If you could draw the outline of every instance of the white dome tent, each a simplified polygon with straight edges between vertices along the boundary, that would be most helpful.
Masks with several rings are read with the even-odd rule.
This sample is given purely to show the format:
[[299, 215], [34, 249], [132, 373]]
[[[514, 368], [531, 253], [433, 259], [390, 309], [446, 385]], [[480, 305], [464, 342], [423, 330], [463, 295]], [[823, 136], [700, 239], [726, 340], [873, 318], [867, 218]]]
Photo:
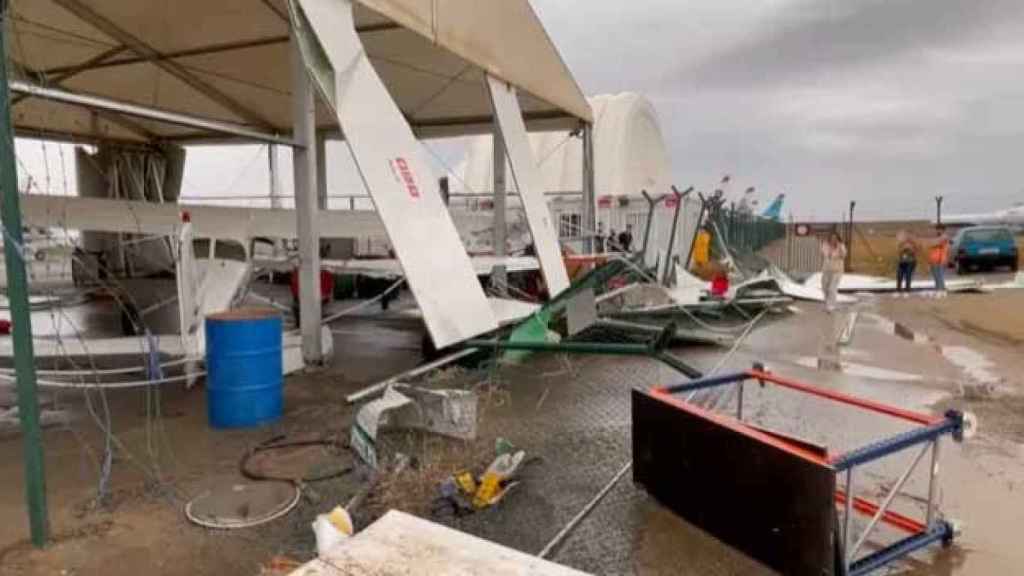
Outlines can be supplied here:
[[[623, 93], [612, 95], [601, 95], [588, 98], [594, 117], [595, 192], [597, 196], [639, 196], [641, 190], [646, 189], [652, 194], [667, 192], [669, 185], [669, 162], [656, 111], [647, 98], [635, 93]], [[582, 190], [582, 141], [565, 132], [542, 132], [531, 134], [530, 140], [541, 169], [545, 189], [549, 192], [578, 192]], [[492, 140], [488, 135], [473, 139], [465, 160], [457, 170], [456, 191], [472, 193], [490, 191], [493, 177]]]
[[[641, 195], [644, 190], [654, 198], [671, 191], [671, 176], [668, 154], [656, 110], [648, 99], [639, 93], [612, 94], [588, 97], [593, 113], [594, 167], [596, 214], [599, 229], [606, 235], [610, 230], [621, 231], [629, 224], [633, 228], [634, 248], [640, 248], [648, 214], [648, 205]], [[570, 132], [535, 132], [530, 135], [530, 141], [541, 170], [543, 186], [549, 197], [549, 205], [563, 241], [576, 249], [582, 248], [579, 241], [582, 214], [583, 140]], [[453, 190], [469, 199], [491, 196], [493, 177], [492, 137], [480, 136], [472, 139], [464, 160], [455, 170]], [[674, 209], [671, 204], [662, 203], [656, 211], [651, 233], [651, 249], [648, 254], [648, 263], [653, 265], [667, 249]], [[680, 218], [673, 254], [684, 254], [692, 236], [699, 208], [695, 202], [687, 204]], [[491, 205], [486, 198], [482, 203], [469, 200], [469, 209], [490, 209]], [[481, 240], [487, 242], [490, 238], [482, 235]]]

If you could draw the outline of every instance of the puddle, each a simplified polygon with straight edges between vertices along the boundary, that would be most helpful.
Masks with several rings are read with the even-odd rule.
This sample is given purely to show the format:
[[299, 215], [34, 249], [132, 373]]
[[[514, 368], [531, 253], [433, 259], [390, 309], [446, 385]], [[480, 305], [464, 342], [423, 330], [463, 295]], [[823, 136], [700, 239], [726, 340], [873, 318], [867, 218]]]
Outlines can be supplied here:
[[[886, 369], [868, 365], [850, 362], [839, 362], [839, 369], [845, 374], [877, 380], [900, 382], [916, 382], [924, 379], [921, 375]], [[819, 369], [822, 359], [812, 356], [806, 356], [795, 359], [795, 363], [808, 368]], [[826, 364], [834, 362], [826, 359]]]
[[924, 333], [917, 332], [905, 325], [897, 322], [894, 322], [882, 316], [874, 314], [865, 314], [865, 317], [871, 320], [871, 326], [887, 334], [893, 335], [917, 344], [930, 344], [933, 340]]
[[[995, 371], [996, 365], [984, 355], [966, 346], [949, 346], [935, 345], [934, 348], [938, 350], [946, 360], [961, 370], [974, 383], [995, 385], [1000, 383], [1004, 380]], [[918, 344], [933, 345], [934, 341], [927, 335], [913, 330], [905, 325], [875, 314], [864, 315], [870, 319], [872, 327], [881, 331]]]
[[1002, 378], [991, 370], [996, 368], [995, 364], [982, 354], [970, 348], [962, 346], [940, 346], [939, 348], [943, 356], [951, 363], [958, 367], [973, 381], [982, 384], [1001, 384]]

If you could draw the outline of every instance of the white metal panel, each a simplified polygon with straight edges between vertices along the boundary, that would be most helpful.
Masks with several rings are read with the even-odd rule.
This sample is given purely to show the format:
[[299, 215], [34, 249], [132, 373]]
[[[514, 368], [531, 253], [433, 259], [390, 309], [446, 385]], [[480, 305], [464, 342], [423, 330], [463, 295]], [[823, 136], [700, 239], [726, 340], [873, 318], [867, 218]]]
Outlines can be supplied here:
[[512, 175], [527, 217], [533, 241], [549, 293], [552, 298], [568, 288], [569, 280], [543, 190], [537, 165], [528, 139], [524, 122], [514, 88], [488, 75], [488, 84], [494, 110], [506, 148]]
[[[333, 68], [335, 101], [331, 102], [357, 167], [373, 200], [436, 346], [441, 348], [498, 328], [498, 324], [489, 306], [455, 226], [437, 191], [437, 182], [421, 146], [368, 59], [354, 27], [351, 2], [347, 0], [298, 0], [307, 21], [295, 23], [297, 37], [303, 38], [301, 26], [309, 25], [320, 46], [307, 46], [302, 53], [308, 58], [313, 47], [321, 49]], [[317, 74], [314, 78], [323, 83], [325, 75]], [[306, 29], [305, 41], [311, 40]]]
[[[321, 264], [322, 268], [338, 273], [361, 274], [389, 277], [400, 277], [404, 275], [400, 261], [393, 259], [348, 259], [344, 260], [328, 259], [322, 259]], [[496, 266], [504, 266], [507, 272], [520, 272], [537, 270], [539, 267], [536, 259], [531, 257], [512, 257], [478, 256], [471, 259], [474, 272], [479, 276], [486, 276], [491, 274]], [[292, 260], [287, 258], [281, 259], [260, 259], [254, 263], [259, 266], [271, 266], [277, 269], [289, 269], [293, 267]]]
[[[177, 204], [161, 204], [139, 201], [40, 195], [22, 195], [21, 204], [25, 225], [76, 230], [165, 235], [176, 235], [181, 226], [181, 212], [189, 211], [195, 237], [238, 240], [243, 243], [254, 236], [291, 239], [296, 238], [296, 219], [294, 210]], [[387, 237], [376, 212], [367, 210], [333, 210], [318, 212], [321, 237], [335, 238], [354, 237]], [[467, 227], [478, 226], [487, 222], [485, 217], [477, 215], [466, 215], [457, 219]]]

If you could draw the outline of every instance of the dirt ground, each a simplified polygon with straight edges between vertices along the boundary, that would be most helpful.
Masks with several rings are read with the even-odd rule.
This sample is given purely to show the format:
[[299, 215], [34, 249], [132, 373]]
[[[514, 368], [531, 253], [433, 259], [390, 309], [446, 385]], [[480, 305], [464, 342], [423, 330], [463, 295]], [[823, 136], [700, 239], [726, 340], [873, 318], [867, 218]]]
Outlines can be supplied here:
[[[358, 473], [308, 485], [296, 511], [259, 528], [216, 532], [190, 524], [181, 511], [186, 500], [218, 482], [239, 482], [239, 459], [250, 448], [274, 436], [346, 438], [354, 411], [342, 400], [346, 394], [418, 363], [419, 332], [402, 327], [352, 322], [335, 325], [336, 355], [329, 369], [287, 379], [284, 419], [269, 428], [219, 432], [207, 426], [204, 390], [163, 389], [161, 419], [147, 418], [145, 393], [136, 391], [107, 394], [117, 441], [107, 501], [95, 501], [105, 437], [86, 409], [82, 392], [63, 392], [56, 400], [77, 415], [68, 427], [48, 429], [44, 435], [53, 542], [44, 550], [34, 550], [28, 543], [20, 437], [0, 439], [0, 515], [0, 575], [90, 575], [95, 574], [258, 575], [276, 556], [305, 561], [316, 553], [310, 524], [316, 515], [346, 501], [363, 485]], [[801, 358], [814, 357], [833, 321], [817, 304], [797, 303], [798, 312], [757, 329], [724, 368], [740, 368], [764, 360], [776, 371], [909, 408], [939, 413], [951, 406], [976, 412], [982, 423], [977, 440], [944, 451], [942, 509], [967, 523], [964, 540], [949, 550], [918, 555], [898, 572], [916, 574], [1009, 574], [1024, 562], [1013, 519], [1024, 515], [1020, 492], [1024, 478], [1024, 314], [1024, 289], [996, 293], [955, 295], [945, 299], [871, 297], [856, 306], [862, 315], [853, 342], [842, 351], [843, 361], [877, 369], [870, 375], [824, 373], [802, 365]], [[537, 552], [630, 458], [628, 390], [633, 386], [677, 380], [680, 376], [645, 359], [547, 356], [496, 372], [454, 371], [439, 385], [473, 388], [482, 396], [479, 438], [470, 444], [412, 433], [388, 434], [388, 447], [415, 457], [410, 472], [383, 482], [355, 517], [361, 527], [390, 507], [410, 511], [529, 553]], [[676, 517], [624, 479], [556, 553], [555, 560], [594, 574], [759, 574], [771, 572]], [[505, 437], [537, 458], [525, 469], [523, 482], [495, 509], [462, 518], [432, 516], [437, 480], [461, 468], [479, 469], [492, 458], [497, 437]], [[769, 421], [799, 422], [800, 431], [823, 443], [846, 446], [866, 441], [885, 428], [809, 406], [751, 395], [752, 410]], [[679, 355], [705, 371], [722, 359], [722, 348], [677, 349]], [[324, 456], [337, 465], [350, 465], [353, 456], [344, 451]], [[952, 353], [968, 349], [979, 368]], [[878, 490], [885, 471], [862, 488]]]
[[[935, 236], [934, 225], [923, 221], [910, 221], [908, 222], [881, 222], [856, 224], [854, 230], [851, 254], [851, 268], [855, 273], [888, 276], [895, 276], [898, 259], [898, 233], [905, 232], [923, 242]], [[927, 265], [918, 265], [916, 272], [916, 276], [925, 277], [929, 274]], [[1020, 253], [1024, 253], [1024, 236], [1018, 236], [1017, 241]], [[925, 263], [923, 253], [918, 262]], [[954, 233], [947, 230], [947, 234]]]

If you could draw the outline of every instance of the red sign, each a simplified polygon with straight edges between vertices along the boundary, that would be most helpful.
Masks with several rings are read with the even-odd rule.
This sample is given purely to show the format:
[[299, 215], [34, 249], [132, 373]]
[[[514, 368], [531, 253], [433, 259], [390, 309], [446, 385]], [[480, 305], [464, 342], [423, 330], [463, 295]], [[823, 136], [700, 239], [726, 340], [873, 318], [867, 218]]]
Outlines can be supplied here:
[[598, 206], [604, 208], [610, 207], [612, 202], [612, 197], [609, 195], [603, 195], [598, 198]]
[[410, 196], [416, 198], [420, 198], [420, 192], [408, 163], [404, 158], [398, 157], [391, 161], [392, 169], [401, 182], [404, 184]]

